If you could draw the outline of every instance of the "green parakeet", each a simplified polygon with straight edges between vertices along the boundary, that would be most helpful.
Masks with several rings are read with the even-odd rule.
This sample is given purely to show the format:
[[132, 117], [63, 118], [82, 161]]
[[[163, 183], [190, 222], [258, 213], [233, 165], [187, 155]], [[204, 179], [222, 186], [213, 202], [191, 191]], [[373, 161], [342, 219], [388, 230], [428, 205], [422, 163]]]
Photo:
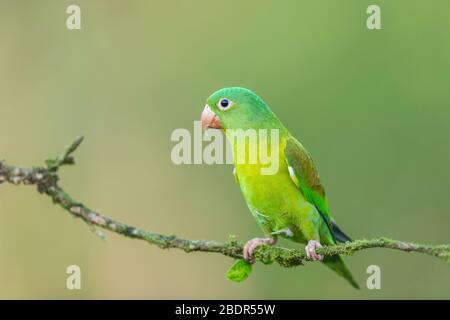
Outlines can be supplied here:
[[[231, 142], [235, 167], [234, 173], [250, 211], [265, 234], [265, 238], [255, 238], [248, 241], [244, 247], [244, 258], [252, 263], [254, 250], [262, 244], [273, 245], [279, 236], [304, 244], [307, 257], [311, 260], [320, 260], [356, 288], [359, 288], [341, 257], [337, 255], [324, 257], [316, 253], [316, 249], [322, 245], [333, 245], [337, 242], [352, 241], [337, 226], [329, 211], [324, 189], [319, 179], [319, 175], [310, 155], [300, 142], [293, 137], [265, 102], [253, 92], [245, 88], [234, 87], [218, 90], [210, 96], [201, 116], [201, 122], [204, 129], [211, 128], [223, 130]], [[252, 139], [231, 139], [227, 132], [247, 129], [258, 130], [265, 129], [269, 131], [277, 128], [279, 136], [277, 144], [269, 144], [269, 139], [257, 139], [257, 144], [265, 143], [268, 147], [270, 155], [277, 155], [279, 159], [278, 170], [273, 174], [261, 174], [264, 165], [259, 158], [255, 161], [237, 161], [237, 154], [239, 147], [250, 153], [261, 146], [251, 146]]]

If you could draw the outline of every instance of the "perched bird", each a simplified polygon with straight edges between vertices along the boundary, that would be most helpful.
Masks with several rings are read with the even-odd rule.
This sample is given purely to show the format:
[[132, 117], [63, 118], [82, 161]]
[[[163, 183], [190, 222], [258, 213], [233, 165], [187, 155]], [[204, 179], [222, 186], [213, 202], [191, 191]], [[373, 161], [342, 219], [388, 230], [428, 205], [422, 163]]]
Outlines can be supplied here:
[[[298, 140], [293, 137], [265, 102], [251, 90], [238, 87], [219, 89], [207, 99], [207, 103], [201, 115], [201, 122], [203, 129], [213, 128], [223, 130], [229, 139], [233, 149], [234, 173], [249, 209], [266, 236], [252, 239], [245, 244], [243, 253], [246, 260], [253, 262], [253, 252], [260, 244], [275, 245], [278, 236], [306, 244], [305, 251], [308, 259], [321, 261], [349, 282], [353, 287], [359, 288], [342, 258], [338, 255], [322, 257], [315, 250], [323, 245], [333, 245], [337, 242], [352, 241], [338, 227], [330, 214], [324, 189], [320, 181], [318, 172], [309, 153]], [[240, 147], [249, 152], [259, 149], [251, 145], [251, 139], [230, 139], [228, 131], [245, 130], [277, 129], [279, 135], [278, 144], [268, 145], [270, 154], [279, 156], [279, 167], [275, 174], [261, 174], [261, 168], [265, 166], [259, 159], [255, 162], [237, 161], [236, 153]], [[255, 143], [260, 144], [266, 142], [261, 139]]]

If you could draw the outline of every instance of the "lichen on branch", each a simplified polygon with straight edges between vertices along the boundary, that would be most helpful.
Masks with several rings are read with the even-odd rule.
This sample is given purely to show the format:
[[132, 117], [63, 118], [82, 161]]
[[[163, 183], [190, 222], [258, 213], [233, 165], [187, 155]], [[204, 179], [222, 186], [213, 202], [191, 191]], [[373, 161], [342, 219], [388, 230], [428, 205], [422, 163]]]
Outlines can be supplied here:
[[[220, 242], [212, 240], [188, 240], [172, 235], [165, 235], [131, 226], [89, 209], [87, 206], [71, 197], [59, 184], [58, 170], [65, 165], [71, 165], [75, 163], [73, 155], [84, 139], [79, 137], [67, 147], [61, 155], [46, 160], [46, 166], [40, 167], [25, 168], [9, 165], [0, 161], [0, 184], [6, 182], [16, 185], [35, 185], [40, 193], [49, 196], [55, 204], [60, 206], [74, 216], [81, 219], [89, 225], [107, 230], [123, 236], [146, 241], [163, 249], [177, 248], [189, 252], [206, 252], [217, 253], [237, 259], [242, 259], [243, 244], [238, 242], [232, 236], [228, 242]], [[324, 255], [349, 255], [362, 250], [372, 248], [388, 248], [408, 252], [418, 252], [439, 258], [450, 264], [450, 245], [431, 245], [400, 241], [383, 237], [368, 240], [364, 239], [332, 246], [326, 246], [317, 249], [317, 253]], [[274, 262], [285, 267], [290, 267], [302, 265], [308, 261], [303, 250], [278, 247], [261, 246], [255, 250], [255, 260], [268, 264]]]

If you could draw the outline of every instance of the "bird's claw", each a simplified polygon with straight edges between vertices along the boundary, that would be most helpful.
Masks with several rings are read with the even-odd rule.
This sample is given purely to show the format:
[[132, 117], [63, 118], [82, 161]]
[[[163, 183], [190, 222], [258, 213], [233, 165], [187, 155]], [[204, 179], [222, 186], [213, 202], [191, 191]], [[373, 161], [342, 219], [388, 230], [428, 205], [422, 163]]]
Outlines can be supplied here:
[[316, 261], [318, 260], [322, 261], [324, 257], [325, 256], [316, 253], [316, 249], [322, 247], [322, 246], [319, 241], [314, 240], [310, 240], [306, 246], [305, 248], [305, 252], [308, 260]]
[[276, 243], [276, 239], [271, 237], [267, 237], [269, 238], [254, 238], [250, 240], [244, 245], [243, 252], [244, 259], [250, 263], [254, 263], [254, 257], [253, 253], [256, 248], [262, 245], [272, 245]]

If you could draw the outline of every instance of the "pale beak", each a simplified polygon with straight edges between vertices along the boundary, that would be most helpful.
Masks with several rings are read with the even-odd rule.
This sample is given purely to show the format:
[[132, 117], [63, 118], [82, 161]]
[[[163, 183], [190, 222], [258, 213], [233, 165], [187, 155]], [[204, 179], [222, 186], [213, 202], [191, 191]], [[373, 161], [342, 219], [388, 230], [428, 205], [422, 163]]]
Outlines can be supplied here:
[[219, 118], [218, 117], [211, 109], [208, 104], [206, 105], [201, 115], [201, 121], [202, 129], [205, 130], [209, 128], [219, 129], [223, 128]]

